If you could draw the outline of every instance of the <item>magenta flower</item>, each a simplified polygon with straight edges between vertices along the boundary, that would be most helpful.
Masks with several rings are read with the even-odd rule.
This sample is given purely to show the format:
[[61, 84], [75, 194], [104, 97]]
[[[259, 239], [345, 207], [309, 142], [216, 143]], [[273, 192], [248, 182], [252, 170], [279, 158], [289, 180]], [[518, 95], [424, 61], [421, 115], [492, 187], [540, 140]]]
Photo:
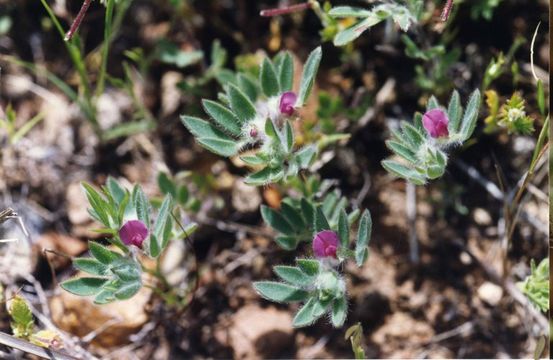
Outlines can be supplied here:
[[147, 227], [142, 221], [138, 220], [129, 220], [123, 225], [119, 231], [119, 235], [121, 239], [124, 244], [129, 246], [134, 245], [139, 248], [141, 248], [144, 241], [147, 237], [149, 232]]
[[294, 107], [297, 99], [297, 95], [293, 92], [289, 91], [288, 92], [284, 92], [281, 96], [279, 105], [279, 109], [282, 114], [285, 114], [289, 116], [293, 115], [294, 111], [295, 111], [295, 107]]
[[312, 245], [315, 256], [319, 258], [330, 257], [336, 258], [336, 254], [338, 246], [338, 238], [337, 234], [333, 231], [329, 230], [325, 230], [316, 234], [313, 240], [313, 244]]
[[448, 126], [448, 119], [447, 114], [443, 111], [439, 109], [433, 109], [426, 112], [423, 116], [422, 122], [424, 127], [429, 134], [432, 138], [449, 137]]

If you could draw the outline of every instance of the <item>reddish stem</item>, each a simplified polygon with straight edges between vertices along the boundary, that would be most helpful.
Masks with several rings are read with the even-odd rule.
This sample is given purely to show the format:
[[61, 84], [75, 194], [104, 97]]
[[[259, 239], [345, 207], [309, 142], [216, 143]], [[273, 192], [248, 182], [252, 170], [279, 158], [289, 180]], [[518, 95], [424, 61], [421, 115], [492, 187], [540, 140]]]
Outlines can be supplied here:
[[269, 9], [263, 10], [260, 12], [260, 16], [266, 17], [270, 17], [282, 15], [300, 11], [311, 8], [312, 4], [308, 2], [304, 2], [306, 3], [302, 3], [285, 7], [281, 8]]
[[84, 0], [83, 4], [71, 26], [69, 30], [66, 34], [64, 40], [67, 41], [71, 40], [74, 35], [74, 34], [78, 29], [83, 20], [86, 13], [92, 1], [93, 0]]
[[451, 10], [453, 6], [453, 0], [447, 0], [447, 1], [441, 13], [440, 17], [441, 21], [445, 22], [446, 21], [448, 20]]

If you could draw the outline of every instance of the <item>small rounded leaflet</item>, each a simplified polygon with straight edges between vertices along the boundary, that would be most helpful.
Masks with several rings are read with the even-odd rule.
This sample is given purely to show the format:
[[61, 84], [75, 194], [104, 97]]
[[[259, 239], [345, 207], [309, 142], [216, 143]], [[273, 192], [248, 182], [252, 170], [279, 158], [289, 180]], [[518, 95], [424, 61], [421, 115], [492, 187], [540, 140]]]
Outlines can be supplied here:
[[443, 110], [437, 109], [433, 109], [426, 112], [423, 116], [422, 122], [424, 127], [428, 133], [432, 138], [449, 137], [448, 126], [448, 119], [447, 115]]
[[149, 232], [147, 227], [142, 221], [138, 220], [129, 220], [123, 225], [119, 231], [119, 235], [121, 240], [124, 244], [128, 246], [133, 245], [139, 248], [142, 248], [143, 243], [148, 236]]
[[319, 258], [324, 258], [329, 257], [336, 258], [336, 254], [339, 242], [338, 235], [333, 231], [329, 230], [325, 230], [316, 234], [313, 240], [313, 244], [312, 245], [315, 256]]
[[280, 112], [288, 116], [292, 116], [293, 115], [295, 111], [295, 107], [294, 107], [297, 100], [297, 96], [294, 92], [290, 91], [283, 93], [280, 98], [279, 107]]

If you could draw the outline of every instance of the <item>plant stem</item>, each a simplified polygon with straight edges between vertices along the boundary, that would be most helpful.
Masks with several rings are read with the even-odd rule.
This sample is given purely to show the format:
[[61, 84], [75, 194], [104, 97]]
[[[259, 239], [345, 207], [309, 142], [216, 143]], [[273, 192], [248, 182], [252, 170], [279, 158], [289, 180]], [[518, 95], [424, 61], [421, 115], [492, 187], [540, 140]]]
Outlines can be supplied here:
[[306, 2], [304, 3], [297, 4], [295, 5], [291, 5], [286, 7], [270, 9], [263, 10], [260, 12], [260, 16], [265, 17], [270, 17], [282, 15], [300, 11], [308, 9], [312, 7], [312, 3], [310, 2]]
[[69, 30], [65, 35], [64, 37], [64, 41], [68, 41], [72, 39], [75, 33], [78, 29], [83, 20], [90, 5], [92, 1], [93, 0], [84, 0], [83, 4], [71, 26]]
[[107, 5], [105, 19], [104, 35], [104, 39], [102, 53], [102, 60], [96, 90], [96, 96], [100, 96], [104, 91], [107, 66], [108, 59], [112, 33], [114, 6], [115, 8], [115, 0], [107, 0]]

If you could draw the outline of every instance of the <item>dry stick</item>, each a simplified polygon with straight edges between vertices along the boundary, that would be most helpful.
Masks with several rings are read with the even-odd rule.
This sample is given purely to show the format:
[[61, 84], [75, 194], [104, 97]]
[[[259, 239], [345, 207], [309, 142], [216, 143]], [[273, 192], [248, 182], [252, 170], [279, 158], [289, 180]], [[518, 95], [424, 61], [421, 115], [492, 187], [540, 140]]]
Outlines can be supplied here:
[[63, 353], [38, 346], [28, 342], [9, 335], [0, 331], [0, 344], [4, 345], [8, 347], [20, 350], [26, 353], [34, 355], [44, 359], [69, 360], [73, 360], [78, 359], [71, 356]]
[[312, 8], [312, 3], [310, 2], [305, 2], [307, 3], [302, 3], [285, 7], [279, 8], [262, 10], [259, 15], [265, 17], [270, 17], [282, 15], [291, 13], [301, 11]]
[[410, 231], [409, 232], [409, 241], [410, 259], [412, 263], [417, 264], [419, 263], [419, 254], [417, 237], [416, 228], [416, 186], [410, 182], [406, 180], [406, 213], [408, 221]]
[[67, 41], [71, 40], [74, 35], [74, 34], [78, 29], [83, 20], [86, 13], [92, 1], [93, 0], [84, 0], [83, 4], [69, 30], [66, 34], [63, 41]]

